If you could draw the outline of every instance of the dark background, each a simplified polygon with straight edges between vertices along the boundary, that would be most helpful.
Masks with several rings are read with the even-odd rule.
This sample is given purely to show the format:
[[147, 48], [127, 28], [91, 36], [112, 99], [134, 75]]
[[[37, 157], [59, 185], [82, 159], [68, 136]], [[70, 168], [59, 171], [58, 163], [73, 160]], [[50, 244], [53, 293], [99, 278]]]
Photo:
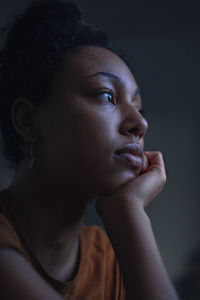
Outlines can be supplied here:
[[[162, 193], [148, 206], [147, 211], [151, 219], [157, 241], [163, 258], [172, 279], [176, 280], [183, 276], [188, 269], [188, 261], [200, 243], [200, 220], [199, 216], [200, 212], [199, 198], [197, 193], [199, 180], [199, 119], [200, 107], [199, 102], [200, 74], [200, 4], [196, 1], [170, 1], [126, 0], [122, 1], [110, 0], [105, 1], [83, 0], [74, 1], [83, 11], [87, 21], [107, 31], [111, 36], [115, 44], [124, 49], [133, 66], [133, 71], [140, 87], [146, 116], [149, 123], [149, 131], [146, 137], [145, 146], [146, 150], [159, 150], [163, 152], [165, 160], [168, 178], [166, 186]], [[12, 15], [23, 7], [25, 0], [0, 0], [0, 23], [1, 27], [12, 19]], [[85, 218], [87, 224], [95, 223], [102, 225], [91, 204]], [[0, 188], [6, 186], [9, 181], [9, 174], [2, 162], [0, 170]]]

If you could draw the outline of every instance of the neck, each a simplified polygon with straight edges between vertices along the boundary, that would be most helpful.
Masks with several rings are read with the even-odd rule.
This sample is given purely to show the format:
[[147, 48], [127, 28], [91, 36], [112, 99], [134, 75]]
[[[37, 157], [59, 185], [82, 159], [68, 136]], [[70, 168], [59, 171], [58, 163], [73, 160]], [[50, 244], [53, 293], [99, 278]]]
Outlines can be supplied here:
[[69, 279], [73, 269], [77, 260], [79, 245], [79, 236], [80, 230], [83, 220], [83, 216], [86, 205], [92, 198], [82, 189], [77, 188], [77, 185], [66, 179], [66, 185], [63, 189], [53, 186], [42, 180], [31, 170], [18, 173], [9, 187], [9, 191], [12, 199], [12, 205], [17, 222], [20, 224], [32, 248], [35, 255], [43, 266], [51, 275], [57, 279]]

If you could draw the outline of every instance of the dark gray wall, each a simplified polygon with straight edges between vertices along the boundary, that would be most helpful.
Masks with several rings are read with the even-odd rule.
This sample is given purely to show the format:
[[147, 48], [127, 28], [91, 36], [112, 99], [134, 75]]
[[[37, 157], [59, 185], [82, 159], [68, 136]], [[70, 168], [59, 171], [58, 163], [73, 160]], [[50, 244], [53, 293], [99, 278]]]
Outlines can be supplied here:
[[[125, 50], [133, 66], [133, 70], [141, 90], [146, 116], [149, 122], [149, 132], [146, 137], [146, 143], [145, 148], [151, 150], [161, 150], [164, 155], [168, 177], [168, 181], [164, 190], [150, 205], [147, 210], [151, 218], [157, 241], [168, 270], [172, 278], [178, 278], [184, 271], [188, 258], [200, 242], [199, 235], [199, 220], [200, 206], [197, 192], [199, 177], [199, 140], [198, 136], [199, 126], [199, 97], [200, 37], [199, 4], [194, 1], [157, 1], [127, 0], [117, 2], [113, 0], [95, 2], [94, 0], [81, 1], [76, 0], [75, 3], [79, 4], [82, 9], [87, 20], [92, 23], [108, 31], [116, 44]], [[11, 12], [23, 6], [25, 1], [0, 0], [0, 21], [3, 26]], [[94, 210], [93, 204], [87, 210], [86, 219], [87, 224], [96, 223], [102, 225]], [[0, 174], [0, 186], [5, 187], [9, 181], [7, 170], [2, 167]]]

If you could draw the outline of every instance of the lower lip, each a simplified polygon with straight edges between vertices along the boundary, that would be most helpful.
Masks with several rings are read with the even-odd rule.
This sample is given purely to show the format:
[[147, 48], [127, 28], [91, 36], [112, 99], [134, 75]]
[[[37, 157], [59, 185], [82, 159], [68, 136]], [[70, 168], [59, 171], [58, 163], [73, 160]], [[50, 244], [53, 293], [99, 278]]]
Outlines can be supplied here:
[[123, 153], [119, 154], [116, 154], [116, 156], [114, 156], [126, 164], [130, 165], [132, 168], [137, 169], [142, 169], [143, 165], [143, 161], [141, 157], [133, 155], [129, 153]]

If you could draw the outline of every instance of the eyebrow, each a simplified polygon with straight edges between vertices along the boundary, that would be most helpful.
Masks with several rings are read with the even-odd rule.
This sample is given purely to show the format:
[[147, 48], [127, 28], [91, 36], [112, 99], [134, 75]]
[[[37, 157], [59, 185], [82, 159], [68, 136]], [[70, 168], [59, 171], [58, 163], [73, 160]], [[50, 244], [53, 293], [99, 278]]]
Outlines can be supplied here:
[[121, 78], [116, 75], [112, 74], [113, 73], [103, 72], [98, 72], [96, 73], [88, 76], [85, 78], [89, 78], [97, 76], [102, 76], [107, 77], [107, 78], [116, 80], [121, 83], [122, 83], [122, 82]]
[[[117, 81], [122, 84], [123, 82], [121, 78], [114, 74], [107, 72], [97, 72], [91, 75], [86, 76], [86, 78], [90, 78], [98, 76], [103, 76], [113, 80], [113, 79]], [[134, 97], [138, 95], [140, 95], [140, 90], [141, 89], [137, 88], [134, 94]]]

